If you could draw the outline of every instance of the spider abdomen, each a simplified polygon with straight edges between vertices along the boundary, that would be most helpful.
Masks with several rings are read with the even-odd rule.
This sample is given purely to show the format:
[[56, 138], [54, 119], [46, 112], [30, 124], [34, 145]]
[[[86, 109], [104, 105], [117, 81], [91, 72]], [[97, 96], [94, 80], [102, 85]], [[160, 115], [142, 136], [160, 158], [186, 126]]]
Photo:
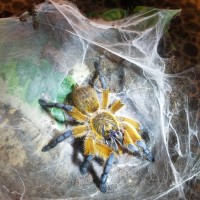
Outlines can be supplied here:
[[81, 87], [75, 88], [72, 94], [72, 99], [75, 106], [78, 110], [85, 114], [88, 113], [92, 113], [96, 112], [99, 108], [99, 103], [97, 95], [94, 89], [89, 86], [84, 86], [86, 87]]

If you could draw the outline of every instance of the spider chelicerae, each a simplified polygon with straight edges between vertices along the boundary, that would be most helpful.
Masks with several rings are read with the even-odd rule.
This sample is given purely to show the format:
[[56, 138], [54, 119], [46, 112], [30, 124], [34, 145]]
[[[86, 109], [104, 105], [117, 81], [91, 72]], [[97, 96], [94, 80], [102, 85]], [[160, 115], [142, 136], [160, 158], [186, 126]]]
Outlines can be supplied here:
[[51, 141], [51, 142], [42, 149], [43, 152], [48, 151], [67, 138], [71, 136], [75, 138], [84, 137], [84, 154], [85, 158], [80, 167], [81, 174], [86, 174], [90, 163], [94, 157], [101, 157], [105, 162], [103, 172], [100, 179], [100, 188], [101, 192], [106, 192], [107, 188], [106, 184], [108, 175], [112, 165], [120, 154], [123, 154], [125, 149], [126, 150], [134, 155], [140, 155], [141, 151], [145, 158], [153, 163], [154, 159], [150, 151], [147, 147], [141, 135], [141, 125], [137, 120], [122, 116], [116, 115], [116, 112], [124, 105], [121, 100], [115, 100], [109, 107], [109, 88], [107, 84], [100, 65], [100, 58], [93, 63], [100, 80], [102, 88], [102, 100], [100, 104], [96, 92], [91, 85], [83, 86], [76, 85], [72, 92], [72, 98], [73, 106], [60, 103], [48, 102], [46, 100], [40, 99], [39, 100], [40, 105], [46, 110], [53, 107], [59, 108], [64, 110], [75, 120], [80, 123]]

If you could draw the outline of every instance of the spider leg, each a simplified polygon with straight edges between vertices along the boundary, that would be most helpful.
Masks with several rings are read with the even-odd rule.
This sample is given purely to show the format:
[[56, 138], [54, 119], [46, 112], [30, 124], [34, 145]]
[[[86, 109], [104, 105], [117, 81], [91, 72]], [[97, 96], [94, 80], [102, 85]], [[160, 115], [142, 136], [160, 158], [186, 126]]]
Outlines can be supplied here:
[[93, 158], [95, 154], [95, 142], [93, 138], [91, 137], [86, 137], [85, 141], [84, 142], [84, 155], [86, 156], [83, 162], [80, 167], [80, 170], [83, 175], [85, 175], [87, 173], [90, 162]]
[[111, 148], [110, 148], [106, 145], [102, 143], [97, 142], [94, 138], [89, 136], [85, 139], [84, 148], [84, 153], [87, 157], [84, 160], [81, 166], [81, 172], [83, 171], [84, 175], [87, 171], [87, 169], [89, 165], [89, 162], [94, 158], [92, 157], [97, 156], [102, 158], [105, 160], [107, 160], [100, 180], [100, 188], [101, 192], [106, 192], [106, 183], [108, 175], [109, 172], [113, 163], [114, 163], [116, 154], [113, 152]]
[[95, 80], [98, 78], [98, 74], [96, 70], [94, 74], [89, 81], [89, 85], [92, 87], [94, 87]]
[[100, 63], [100, 59], [99, 59], [95, 61], [94, 64], [96, 70], [100, 80], [102, 88], [102, 109], [106, 109], [108, 107], [109, 99], [109, 88], [104, 75], [101, 68]]
[[108, 107], [109, 99], [109, 89], [105, 90], [103, 88], [102, 95], [102, 107], [101, 105], [102, 109], [106, 109]]
[[132, 126], [126, 122], [123, 122], [122, 125], [126, 133], [126, 130], [135, 144], [143, 149], [143, 153], [146, 159], [151, 162], [154, 162], [154, 158], [150, 151], [147, 147], [144, 141], [141, 136], [137, 131], [135, 127]]
[[106, 90], [108, 89], [108, 86], [104, 75], [102, 71], [102, 69], [100, 65], [100, 58], [97, 60], [95, 60], [94, 65], [97, 72], [99, 76], [100, 81], [103, 89]]
[[67, 131], [61, 135], [54, 139], [47, 145], [42, 148], [43, 153], [44, 152], [48, 151], [56, 146], [56, 145], [72, 135], [72, 130], [69, 130]]
[[82, 122], [84, 122], [88, 120], [88, 117], [87, 116], [83, 114], [78, 110], [74, 107], [70, 105], [66, 105], [61, 103], [48, 102], [42, 99], [39, 99], [38, 101], [41, 106], [46, 110], [48, 110], [48, 108], [50, 108], [54, 107], [62, 109], [66, 111], [68, 111], [66, 112], [76, 120]]
[[107, 159], [112, 151], [113, 150], [106, 145], [102, 143], [98, 142], [97, 142], [95, 138], [91, 137], [91, 135], [89, 135], [85, 138], [84, 145], [84, 155], [86, 156], [91, 155], [89, 154], [95, 155], [105, 160]]
[[123, 122], [121, 123], [124, 130], [128, 132], [130, 136], [134, 143], [137, 141], [142, 139], [141, 135], [140, 135], [135, 127], [126, 122]]
[[137, 131], [138, 132], [140, 132], [142, 128], [141, 125], [137, 120], [126, 117], [120, 116], [116, 117], [118, 118], [118, 121], [125, 122], [133, 126]]
[[75, 127], [74, 127], [70, 130], [67, 131], [54, 139], [47, 145], [43, 147], [42, 151], [44, 152], [48, 151], [53, 148], [59, 143], [66, 139], [72, 135], [76, 138], [81, 137], [82, 137], [87, 134], [88, 127], [85, 125], [79, 125]]
[[111, 168], [111, 167], [113, 164], [115, 160], [115, 156], [114, 153], [111, 153], [108, 159], [107, 160], [105, 165], [104, 168], [103, 172], [101, 176], [100, 184], [100, 188], [101, 192], [105, 193], [107, 190], [106, 181], [107, 183], [108, 174]]
[[110, 111], [113, 113], [115, 113], [124, 106], [124, 105], [121, 100], [117, 100], [113, 102], [110, 107]]
[[124, 133], [122, 134], [124, 134], [124, 138], [123, 145], [131, 152], [137, 155], [139, 154], [139, 149], [138, 148], [134, 143], [129, 133], [125, 130], [124, 129]]
[[143, 153], [148, 161], [153, 162], [154, 162], [154, 158], [150, 151], [147, 147], [143, 140], [139, 140], [135, 143], [137, 143], [137, 145], [143, 149]]
[[87, 173], [90, 162], [94, 157], [95, 156], [91, 154], [87, 156], [86, 156], [80, 167], [80, 170], [83, 175], [85, 175]]

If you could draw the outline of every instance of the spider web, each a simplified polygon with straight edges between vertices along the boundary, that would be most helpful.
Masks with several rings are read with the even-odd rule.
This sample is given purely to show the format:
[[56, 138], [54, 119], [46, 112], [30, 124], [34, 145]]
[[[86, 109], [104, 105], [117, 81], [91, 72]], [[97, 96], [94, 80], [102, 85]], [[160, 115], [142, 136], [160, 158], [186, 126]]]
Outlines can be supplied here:
[[[199, 178], [199, 134], [198, 101], [194, 96], [188, 95], [196, 86], [199, 74], [198, 66], [178, 74], [165, 73], [170, 70], [171, 65], [166, 58], [162, 58], [158, 53], [159, 42], [167, 28], [170, 21], [179, 11], [175, 10], [162, 10], [146, 8], [135, 9], [135, 14], [122, 20], [111, 22], [92, 21], [84, 17], [74, 5], [68, 2], [57, 2], [51, 1], [41, 5], [38, 9], [39, 30], [33, 30], [31, 19], [23, 23], [15, 19], [1, 19], [0, 46], [1, 51], [0, 56], [1, 65], [0, 72], [1, 93], [0, 116], [1, 123], [0, 127], [1, 139], [0, 146], [2, 150], [1, 159], [0, 179], [1, 189], [0, 195], [1, 199], [54, 199], [58, 198], [71, 199], [131, 199], [184, 199], [187, 192], [187, 183], [195, 177]], [[117, 114], [135, 118], [142, 123], [145, 141], [155, 157], [154, 163], [126, 154], [120, 156], [118, 164], [114, 165], [109, 175], [107, 194], [102, 194], [98, 188], [98, 182], [102, 172], [102, 163], [97, 160], [93, 164], [87, 176], [82, 178], [78, 167], [83, 159], [81, 152], [83, 143], [79, 140], [75, 141], [71, 138], [60, 144], [50, 152], [42, 153], [41, 149], [54, 137], [64, 130], [67, 126], [55, 123], [51, 117], [39, 108], [37, 101], [40, 97], [56, 101], [58, 89], [66, 75], [71, 75], [78, 84], [87, 84], [94, 72], [93, 61], [100, 56], [103, 70], [111, 89], [111, 102], [117, 98], [121, 98], [127, 105]], [[97, 79], [94, 85], [101, 97], [100, 85]]]

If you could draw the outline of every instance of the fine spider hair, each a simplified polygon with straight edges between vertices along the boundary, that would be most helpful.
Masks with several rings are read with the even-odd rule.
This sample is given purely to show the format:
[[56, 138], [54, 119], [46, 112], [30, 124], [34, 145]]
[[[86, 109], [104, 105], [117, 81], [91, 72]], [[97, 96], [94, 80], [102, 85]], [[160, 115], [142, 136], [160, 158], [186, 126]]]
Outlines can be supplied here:
[[94, 66], [96, 70], [95, 76], [99, 76], [102, 88], [102, 102], [100, 103], [98, 99], [97, 94], [92, 85], [81, 86], [77, 85], [74, 88], [72, 92], [72, 101], [74, 106], [60, 103], [51, 102], [41, 99], [38, 100], [40, 105], [46, 110], [53, 107], [59, 108], [64, 110], [75, 120], [80, 123], [73, 127], [54, 139], [42, 149], [43, 152], [48, 151], [67, 138], [71, 136], [75, 138], [84, 137], [84, 154], [85, 158], [80, 167], [81, 174], [86, 174], [91, 160], [95, 157], [101, 157], [105, 162], [103, 172], [100, 179], [100, 190], [105, 193], [107, 189], [106, 185], [108, 174], [112, 165], [119, 155], [124, 153], [125, 149], [134, 155], [139, 155], [142, 150], [144, 158], [153, 163], [154, 159], [150, 151], [147, 147], [141, 135], [141, 125], [137, 120], [122, 116], [117, 116], [116, 112], [125, 105], [119, 100], [115, 100], [109, 107], [109, 88], [100, 65], [100, 59], [94, 61]]

